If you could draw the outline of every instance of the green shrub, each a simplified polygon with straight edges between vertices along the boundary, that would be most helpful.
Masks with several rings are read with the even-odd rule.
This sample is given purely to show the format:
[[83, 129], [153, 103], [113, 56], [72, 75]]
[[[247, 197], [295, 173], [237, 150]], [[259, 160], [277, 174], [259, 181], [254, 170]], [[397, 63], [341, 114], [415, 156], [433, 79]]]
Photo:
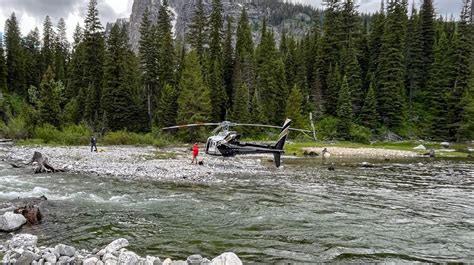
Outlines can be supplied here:
[[28, 137], [30, 133], [28, 129], [27, 124], [23, 118], [19, 117], [16, 117], [9, 120], [8, 124], [3, 123], [5, 122], [0, 122], [0, 134], [3, 137], [14, 139], [24, 139]]
[[51, 144], [60, 144], [61, 142], [61, 132], [53, 126], [49, 124], [45, 124], [41, 126], [36, 128], [35, 128], [33, 136], [34, 139], [40, 139], [44, 141], [44, 143]]
[[123, 131], [110, 132], [105, 135], [102, 140], [103, 144], [108, 145], [154, 145], [156, 140], [153, 136], [152, 134], [146, 134], [144, 135], [125, 131], [121, 130]]
[[319, 140], [331, 140], [336, 138], [337, 136], [337, 127], [339, 122], [341, 122], [337, 118], [330, 116], [326, 116], [316, 124], [316, 131], [317, 135], [316, 135]]
[[369, 144], [371, 139], [372, 139], [372, 134], [369, 128], [363, 126], [357, 125], [352, 125], [350, 131], [350, 136], [352, 141], [362, 143]]
[[93, 133], [92, 129], [88, 127], [85, 125], [69, 125], [64, 127], [61, 133], [61, 144], [70, 145], [88, 145], [90, 142], [90, 138]]

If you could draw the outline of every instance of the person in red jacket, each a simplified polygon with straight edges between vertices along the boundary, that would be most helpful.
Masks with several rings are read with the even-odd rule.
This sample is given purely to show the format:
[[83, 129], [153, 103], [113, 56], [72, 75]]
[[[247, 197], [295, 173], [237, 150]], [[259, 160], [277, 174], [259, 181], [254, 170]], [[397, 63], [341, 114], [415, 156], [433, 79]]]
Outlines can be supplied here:
[[199, 153], [199, 148], [198, 143], [195, 143], [193, 146], [193, 154], [192, 165], [195, 161], [196, 165], [198, 162], [197, 158]]

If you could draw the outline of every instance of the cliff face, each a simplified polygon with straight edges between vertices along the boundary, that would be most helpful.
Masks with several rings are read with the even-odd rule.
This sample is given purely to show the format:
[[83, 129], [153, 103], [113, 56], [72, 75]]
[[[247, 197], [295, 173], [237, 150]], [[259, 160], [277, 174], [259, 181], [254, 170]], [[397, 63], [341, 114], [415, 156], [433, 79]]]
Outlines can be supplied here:
[[[229, 16], [234, 17], [234, 21], [237, 22], [243, 7], [246, 7], [254, 34], [255, 41], [259, 41], [259, 36], [258, 32], [261, 27], [263, 17], [267, 17], [269, 27], [276, 33], [277, 37], [284, 27], [296, 37], [303, 35], [305, 31], [311, 26], [311, 18], [316, 16], [319, 12], [311, 8], [289, 4], [274, 0], [222, 0], [224, 11], [224, 17]], [[134, 51], [138, 51], [138, 45], [140, 37], [139, 29], [144, 11], [148, 7], [151, 13], [151, 18], [155, 23], [161, 5], [160, 0], [134, 0], [131, 14], [128, 23], [129, 35], [130, 43]], [[168, 0], [169, 5], [173, 16], [173, 25], [174, 33], [176, 38], [183, 38], [187, 31], [187, 26], [190, 22], [193, 16], [195, 7], [197, 0]], [[212, 0], [203, 0], [205, 10], [207, 14], [211, 13], [211, 9]]]

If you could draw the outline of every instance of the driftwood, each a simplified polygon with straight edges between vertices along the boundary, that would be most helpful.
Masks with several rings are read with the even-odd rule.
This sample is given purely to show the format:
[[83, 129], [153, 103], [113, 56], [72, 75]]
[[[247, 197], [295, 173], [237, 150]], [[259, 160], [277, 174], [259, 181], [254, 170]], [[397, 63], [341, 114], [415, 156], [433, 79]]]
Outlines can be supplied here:
[[42, 153], [35, 151], [31, 160], [25, 165], [29, 165], [36, 164], [37, 166], [34, 170], [35, 174], [41, 173], [60, 172], [65, 172], [65, 170], [63, 169], [59, 169], [54, 167], [48, 162], [48, 158], [42, 155]]

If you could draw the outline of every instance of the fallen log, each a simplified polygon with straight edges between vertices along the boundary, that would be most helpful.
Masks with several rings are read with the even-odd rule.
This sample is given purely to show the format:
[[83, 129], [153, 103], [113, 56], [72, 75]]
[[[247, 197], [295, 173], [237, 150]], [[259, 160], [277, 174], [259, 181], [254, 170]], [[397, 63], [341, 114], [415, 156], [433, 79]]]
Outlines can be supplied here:
[[29, 165], [36, 164], [37, 166], [34, 170], [35, 174], [42, 173], [47, 173], [54, 172], [52, 173], [59, 172], [65, 172], [65, 170], [56, 168], [49, 164], [48, 159], [47, 157], [42, 155], [42, 153], [35, 151], [31, 160], [26, 164]]

